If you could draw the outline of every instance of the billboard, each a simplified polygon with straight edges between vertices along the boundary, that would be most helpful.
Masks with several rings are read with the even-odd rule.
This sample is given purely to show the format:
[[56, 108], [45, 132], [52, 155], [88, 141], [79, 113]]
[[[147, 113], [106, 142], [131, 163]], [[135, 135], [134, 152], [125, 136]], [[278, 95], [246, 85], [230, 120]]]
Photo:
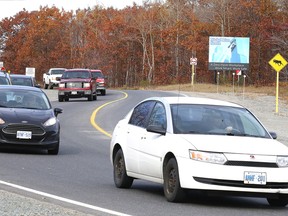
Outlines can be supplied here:
[[250, 39], [246, 37], [225, 37], [209, 36], [209, 70], [240, 70], [244, 71], [249, 69], [249, 55], [250, 43]]

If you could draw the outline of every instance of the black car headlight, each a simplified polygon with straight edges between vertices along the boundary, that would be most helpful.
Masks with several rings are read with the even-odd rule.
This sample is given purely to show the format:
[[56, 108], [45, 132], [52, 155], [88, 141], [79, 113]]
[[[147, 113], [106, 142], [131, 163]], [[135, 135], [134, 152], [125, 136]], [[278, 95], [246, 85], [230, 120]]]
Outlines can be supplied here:
[[46, 127], [51, 126], [56, 124], [57, 120], [57, 118], [55, 117], [53, 117], [49, 119], [44, 123], [45, 128]]
[[5, 124], [5, 122], [1, 117], [0, 120], [0, 125]]

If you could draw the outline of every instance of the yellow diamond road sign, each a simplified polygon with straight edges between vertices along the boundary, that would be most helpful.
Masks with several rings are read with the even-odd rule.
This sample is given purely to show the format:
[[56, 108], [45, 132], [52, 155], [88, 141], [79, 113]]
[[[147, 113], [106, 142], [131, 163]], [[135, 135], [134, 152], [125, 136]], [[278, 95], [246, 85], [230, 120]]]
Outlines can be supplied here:
[[269, 63], [273, 68], [275, 70], [278, 72], [280, 72], [287, 64], [287, 62], [279, 53], [275, 55], [269, 62]]

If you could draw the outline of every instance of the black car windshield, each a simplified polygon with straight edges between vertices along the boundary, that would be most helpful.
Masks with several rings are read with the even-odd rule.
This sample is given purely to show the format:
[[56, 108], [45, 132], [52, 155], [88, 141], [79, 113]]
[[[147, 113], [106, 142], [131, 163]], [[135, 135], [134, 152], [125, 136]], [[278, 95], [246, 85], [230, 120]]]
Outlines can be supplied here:
[[17, 77], [11, 76], [11, 80], [13, 85], [20, 85], [29, 86], [33, 86], [32, 78], [28, 77]]
[[255, 117], [247, 109], [234, 107], [220, 106], [213, 105], [181, 104], [172, 104], [171, 107], [174, 132], [176, 134], [212, 134], [221, 135], [244, 136], [263, 137], [268, 138], [270, 137], [267, 131]]
[[0, 89], [0, 107], [3, 108], [18, 108], [33, 109], [37, 109], [44, 110], [51, 109], [51, 105], [46, 95], [42, 92], [17, 90], [5, 89]]

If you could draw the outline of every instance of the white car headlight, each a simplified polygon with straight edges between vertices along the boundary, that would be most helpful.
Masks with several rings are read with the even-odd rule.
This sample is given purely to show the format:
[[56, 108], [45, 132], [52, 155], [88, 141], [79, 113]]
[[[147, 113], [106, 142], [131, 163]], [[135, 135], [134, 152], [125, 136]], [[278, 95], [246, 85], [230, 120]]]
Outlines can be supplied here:
[[84, 83], [83, 86], [85, 88], [89, 88], [90, 87], [90, 83]]
[[205, 162], [219, 164], [225, 164], [225, 163], [227, 160], [225, 156], [222, 153], [206, 152], [191, 150], [189, 151], [190, 159]]
[[49, 119], [44, 123], [44, 126], [49, 127], [47, 126], [51, 126], [55, 124], [56, 124], [57, 120], [56, 117], [53, 117]]
[[288, 156], [278, 156], [277, 159], [277, 165], [280, 167], [288, 167]]

